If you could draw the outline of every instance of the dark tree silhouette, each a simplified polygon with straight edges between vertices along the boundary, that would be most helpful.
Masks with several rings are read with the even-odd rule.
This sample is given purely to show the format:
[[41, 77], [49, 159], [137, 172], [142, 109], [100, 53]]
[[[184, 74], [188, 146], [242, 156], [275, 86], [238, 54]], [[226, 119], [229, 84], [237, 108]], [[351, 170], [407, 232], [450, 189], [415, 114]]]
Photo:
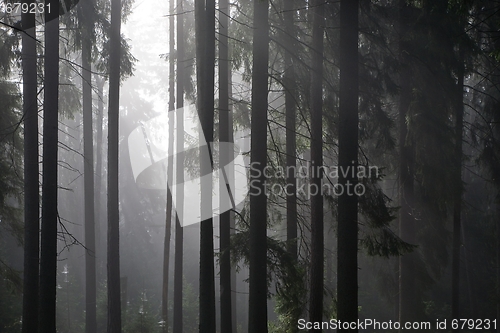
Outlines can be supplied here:
[[[215, 0], [209, 0], [205, 1], [195, 0], [195, 6], [197, 81], [198, 98], [197, 105], [202, 131], [200, 135], [200, 141], [205, 140], [208, 150], [202, 146], [200, 153], [200, 175], [205, 175], [201, 182], [201, 215], [205, 217], [212, 213], [212, 181], [210, 176], [213, 167], [212, 154], [210, 146], [213, 142], [214, 124], [214, 88], [215, 54]], [[215, 333], [216, 326], [214, 264], [213, 227], [213, 220], [211, 217], [201, 222], [200, 231], [200, 294], [199, 331], [205, 333]]]
[[[455, 184], [453, 210], [453, 230], [452, 253], [452, 319], [460, 319], [460, 250], [462, 242], [461, 235], [462, 221], [461, 221], [463, 193], [462, 171], [463, 153], [464, 110], [464, 104], [463, 100], [464, 90], [464, 72], [465, 70], [463, 46], [459, 46], [459, 59], [457, 75], [456, 95], [454, 99], [455, 117], [456, 117], [455, 124]], [[452, 330], [459, 333], [459, 328]]]
[[108, 194], [107, 201], [108, 219], [107, 272], [108, 312], [107, 333], [121, 333], [122, 326], [121, 321], [120, 266], [119, 239], [119, 191], [118, 176], [119, 168], [118, 164], [119, 160], [119, 105], [120, 83], [120, 66], [121, 54], [120, 50], [121, 10], [121, 0], [111, 0], [111, 19], [110, 42], [109, 73], [108, 135]]
[[[286, 162], [287, 170], [295, 170], [296, 166], [296, 95], [297, 89], [295, 73], [293, 61], [294, 41], [294, 0], [285, 0], [283, 10], [284, 10], [285, 32], [284, 43], [285, 47], [284, 56], [284, 74], [283, 83], [285, 91], [286, 137]], [[289, 194], [286, 198], [287, 217], [286, 215], [287, 227], [287, 236], [288, 250], [296, 261], [298, 256], [297, 229], [297, 205], [296, 182], [295, 174], [287, 171], [287, 186]]]
[[[35, 19], [35, 13], [22, 13], [22, 27], [24, 31], [22, 35], [22, 58], [23, 80], [23, 103], [24, 125], [24, 264], [22, 333], [38, 332], [39, 279], [38, 275], [39, 271], [39, 201], [38, 120], [37, 97], [37, 65]], [[35, 1], [24, 1], [23, 3], [30, 4]]]
[[[322, 118], [323, 96], [322, 86], [323, 72], [323, 56], [324, 12], [324, 0], [315, 0], [312, 4], [314, 9], [313, 12], [312, 50], [311, 97], [311, 187], [316, 192], [311, 194], [311, 247], [309, 316], [311, 322], [321, 322], [323, 317], [324, 269], [324, 242], [323, 203], [323, 196], [321, 192], [322, 187], [323, 169], [323, 155]], [[313, 329], [312, 331], [322, 331]]]
[[[401, 66], [399, 78], [400, 83], [399, 100], [399, 183], [400, 212], [399, 213], [399, 237], [407, 243], [416, 244], [415, 233], [415, 223], [413, 218], [412, 209], [414, 208], [413, 197], [414, 186], [413, 182], [414, 176], [414, 150], [412, 142], [408, 135], [408, 126], [406, 121], [411, 101], [411, 70], [409, 61], [408, 40], [410, 14], [410, 10], [409, 6], [405, 0], [399, 0], [399, 59]], [[399, 262], [399, 318], [400, 322], [412, 321], [415, 317], [415, 310], [416, 300], [415, 296], [414, 253], [409, 253], [400, 257]]]
[[[340, 7], [340, 42], [339, 46], [340, 58], [340, 85], [338, 130], [339, 136], [338, 140], [339, 150], [338, 160], [340, 170], [357, 170], [358, 162], [358, 21], [358, 9], [359, 5], [357, 0], [341, 0]], [[349, 194], [347, 190], [349, 185], [353, 187], [358, 183], [356, 172], [349, 172], [345, 176], [341, 173], [338, 183], [345, 189], [338, 199], [338, 220], [337, 303], [337, 320], [344, 322], [352, 322], [358, 319], [358, 279], [357, 268], [358, 232], [357, 218], [358, 210], [358, 197], [353, 193]], [[350, 330], [338, 329], [342, 331], [357, 332], [357, 330]]]
[[[231, 74], [229, 68], [229, 51], [228, 47], [229, 25], [229, 4], [228, 0], [221, 0], [219, 3], [219, 38], [218, 36], [219, 56], [219, 142], [224, 143], [231, 141], [232, 124], [230, 123], [229, 92], [229, 77]], [[233, 328], [232, 325], [232, 302], [231, 279], [230, 245], [231, 223], [231, 212], [227, 211], [220, 214], [220, 258], [219, 262], [220, 268], [220, 307], [221, 333], [231, 333]], [[234, 151], [229, 151], [226, 146], [220, 145], [220, 168], [225, 167], [232, 160], [231, 155]], [[227, 190], [226, 183], [230, 179], [219, 179], [219, 192], [222, 193]], [[220, 207], [224, 207], [222, 201]]]
[[56, 333], [56, 301], [57, 267], [57, 231], [58, 219], [57, 200], [58, 184], [57, 180], [58, 142], [59, 59], [59, 18], [58, 14], [59, 0], [50, 0], [45, 4], [50, 4], [51, 10], [45, 12], [45, 30], [44, 34], [45, 40], [44, 75], [45, 80], [44, 89], [43, 149], [42, 205], [41, 249], [40, 264], [40, 292], [39, 333]]
[[82, 59], [83, 125], [84, 147], [84, 189], [85, 245], [86, 249], [85, 258], [85, 314], [86, 322], [85, 327], [86, 333], [92, 333], [97, 330], [96, 311], [96, 257], [95, 234], [94, 187], [94, 171], [93, 140], [92, 117], [93, 113], [92, 106], [91, 58], [92, 41], [94, 40], [93, 35], [94, 1], [85, 1], [78, 7], [81, 30], [82, 46]]
[[267, 238], [266, 234], [267, 226], [267, 198], [265, 192], [265, 176], [263, 171], [267, 164], [267, 118], [268, 84], [269, 34], [268, 10], [269, 2], [265, 1], [254, 1], [253, 36], [252, 55], [253, 53], [252, 69], [251, 132], [251, 161], [250, 180], [253, 184], [250, 191], [250, 224], [249, 255], [249, 333], [264, 333], [268, 332], [267, 313]]
[[175, 109], [175, 60], [173, 55], [175, 50], [175, 33], [174, 0], [169, 0], [170, 19], [169, 17], [169, 52], [171, 56], [169, 58], [169, 81], [168, 130], [168, 141], [167, 176], [167, 192], [166, 215], [163, 260], [163, 273], [162, 296], [162, 318], [164, 331], [168, 329], [168, 289], [169, 273], [170, 251], [170, 244], [172, 221], [173, 198], [170, 188], [173, 178], [173, 158], [174, 136], [174, 116], [173, 112]]
[[[178, 185], [176, 189], [176, 210], [182, 212], [184, 208], [184, 188], [183, 184], [184, 178], [184, 154], [180, 153], [183, 149], [184, 143], [184, 125], [183, 121], [184, 113], [183, 109], [184, 103], [184, 66], [185, 68], [184, 32], [183, 0], [177, 0], [177, 38], [177, 91], [177, 126], [176, 145], [177, 149], [176, 174]], [[183, 252], [183, 228], [180, 223], [178, 214], [176, 214], [175, 237], [174, 280], [174, 297], [173, 320], [173, 333], [183, 333]]]

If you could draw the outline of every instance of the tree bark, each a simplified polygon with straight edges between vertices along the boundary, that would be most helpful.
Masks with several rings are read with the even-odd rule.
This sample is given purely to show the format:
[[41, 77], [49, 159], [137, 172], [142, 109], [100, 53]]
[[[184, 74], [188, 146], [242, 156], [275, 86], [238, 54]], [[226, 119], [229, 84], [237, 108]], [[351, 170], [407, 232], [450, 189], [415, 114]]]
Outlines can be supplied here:
[[[184, 29], [183, 4], [183, 0], [177, 0], [177, 41], [178, 45], [177, 52], [177, 128], [176, 146], [177, 148], [176, 179], [178, 185], [176, 189], [176, 210], [182, 212], [184, 209], [184, 154], [180, 153], [183, 149], [184, 145], [184, 125], [183, 120], [184, 114], [183, 109], [184, 103], [184, 60], [185, 56], [184, 51]], [[176, 217], [175, 236], [174, 288], [174, 296], [173, 333], [183, 333], [183, 304], [182, 300], [183, 296], [183, 230], [177, 213]]]
[[[324, 267], [324, 242], [323, 203], [323, 197], [321, 193], [323, 173], [323, 165], [322, 116], [323, 98], [322, 98], [323, 58], [324, 11], [324, 0], [314, 0], [313, 5], [314, 11], [313, 15], [312, 50], [311, 99], [311, 182], [310, 186], [314, 189], [315, 193], [311, 193], [311, 249], [309, 314], [311, 322], [321, 322], [323, 317]], [[318, 330], [312, 329], [311, 332], [321, 332], [321, 329]]]
[[[23, 103], [24, 125], [24, 266], [22, 333], [38, 333], [38, 322], [39, 282], [38, 278], [39, 270], [39, 185], [38, 118], [37, 95], [37, 64], [36, 43], [35, 14], [27, 12], [22, 14], [22, 27], [24, 31], [22, 35], [22, 58], [23, 80]], [[30, 6], [35, 1], [22, 1]]]
[[[236, 267], [231, 267], [231, 285], [232, 297], [231, 301], [232, 313], [232, 329], [233, 333], [237, 333], [237, 276]], [[229, 104], [229, 124], [230, 130], [229, 134], [230, 138], [230, 142], [234, 142], [233, 123], [233, 104], [231, 100], [233, 95], [232, 91], [232, 74], [230, 69], [229, 72], [228, 78], [229, 96], [230, 101]], [[236, 232], [236, 227], [235, 212], [231, 210], [230, 215], [230, 230], [231, 238]], [[230, 176], [231, 181], [234, 181], [234, 171]]]
[[[296, 166], [296, 83], [295, 72], [292, 60], [292, 54], [294, 50], [294, 0], [284, 0], [284, 7], [285, 35], [284, 41], [285, 45], [284, 60], [285, 71], [284, 72], [285, 105], [286, 123], [286, 162], [287, 170], [295, 170]], [[288, 251], [296, 262], [298, 257], [297, 228], [297, 208], [296, 179], [295, 174], [287, 171], [287, 187], [290, 194], [286, 196], [287, 224], [287, 247]]]
[[[357, 0], [341, 0], [340, 7], [340, 84], [339, 107], [339, 169], [345, 171], [357, 170], [358, 162], [358, 34], [358, 11], [359, 5]], [[354, 194], [349, 195], [347, 190], [350, 185], [352, 189], [358, 182], [355, 172], [347, 172], [346, 176], [341, 173], [339, 183], [344, 189], [343, 194], [338, 197], [338, 232], [337, 317], [341, 322], [350, 322], [357, 321], [358, 315], [358, 289], [357, 262], [358, 228], [357, 222], [358, 206], [358, 197]], [[357, 333], [357, 329], [353, 330], [338, 329], [339, 332], [348, 331]]]
[[[496, 256], [497, 266], [496, 273], [497, 293], [497, 304], [496, 309], [497, 321], [500, 316], [500, 292], [498, 286], [500, 286], [500, 190], [497, 186], [496, 205], [496, 233], [497, 233], [496, 238]], [[498, 325], [496, 331], [500, 333], [500, 325]]]
[[263, 172], [267, 164], [267, 120], [268, 86], [269, 32], [268, 11], [269, 1], [254, 1], [253, 45], [252, 52], [253, 56], [252, 67], [251, 133], [251, 160], [250, 181], [253, 185], [250, 190], [250, 225], [249, 256], [249, 320], [248, 333], [268, 333], [267, 312], [267, 199], [264, 189], [266, 180]]
[[172, 216], [173, 200], [170, 188], [173, 178], [173, 167], [174, 128], [175, 92], [175, 61], [174, 57], [175, 49], [175, 31], [174, 0], [169, 1], [170, 6], [169, 10], [170, 14], [169, 21], [169, 82], [168, 131], [168, 147], [167, 170], [167, 191], [166, 216], [164, 246], [163, 271], [162, 300], [162, 310], [163, 332], [168, 331], [168, 292], [169, 272], [170, 250], [170, 244], [172, 221]]
[[[214, 114], [214, 77], [215, 55], [215, 0], [204, 1], [196, 0], [195, 4], [197, 77], [198, 99], [198, 112], [201, 124], [200, 141], [206, 140], [208, 151], [202, 147], [200, 153], [200, 176], [205, 175], [201, 182], [201, 216], [210, 216], [212, 212], [212, 181], [210, 176], [213, 168], [213, 159], [210, 146], [213, 142]], [[205, 333], [215, 333], [216, 327], [215, 294], [213, 235], [213, 219], [210, 217], [201, 222], [200, 231], [200, 296], [199, 331]]]
[[39, 318], [40, 324], [39, 333], [56, 333], [56, 301], [57, 267], [57, 236], [58, 214], [57, 201], [58, 175], [57, 169], [58, 153], [58, 128], [59, 66], [59, 2], [55, 0], [49, 0], [45, 4], [50, 4], [52, 11], [45, 11], [45, 44], [44, 77], [45, 82], [44, 93], [43, 145], [42, 208], [40, 273], [40, 307]]
[[104, 106], [103, 97], [104, 99], [103, 89], [105, 81], [102, 77], [96, 76], [97, 89], [98, 93], [98, 113], [96, 125], [96, 145], [95, 188], [94, 186], [95, 194], [94, 196], [95, 200], [95, 211], [96, 233], [96, 251], [100, 256], [96, 256], [97, 262], [97, 276], [99, 281], [103, 280], [104, 272], [104, 266], [105, 262], [103, 254], [104, 254], [105, 246], [104, 237], [102, 236], [103, 226], [101, 220], [101, 203], [102, 177], [103, 169], [102, 171], [103, 143], [103, 128]]
[[[460, 259], [461, 237], [461, 229], [462, 195], [463, 191], [462, 176], [462, 160], [463, 153], [462, 148], [464, 119], [464, 105], [463, 101], [464, 85], [464, 56], [462, 48], [459, 45], [459, 68], [457, 72], [458, 81], [456, 87], [455, 110], [456, 114], [455, 133], [455, 156], [456, 160], [455, 171], [455, 184], [456, 188], [454, 192], [455, 196], [454, 200], [453, 217], [453, 235], [452, 258], [452, 319], [460, 319]], [[459, 327], [452, 332], [460, 332]]]
[[[399, 234], [400, 238], [408, 243], [412, 244], [416, 244], [415, 233], [415, 223], [412, 212], [413, 206], [414, 187], [413, 183], [414, 179], [413, 170], [413, 143], [407, 138], [408, 134], [407, 116], [409, 111], [411, 99], [411, 71], [408, 56], [408, 47], [406, 39], [408, 38], [408, 23], [410, 18], [409, 7], [405, 0], [399, 0], [399, 28], [400, 32], [399, 49], [399, 57], [401, 65], [400, 76], [399, 123], [400, 130], [399, 137], [399, 149], [400, 153], [399, 174], [399, 195], [400, 199]], [[414, 268], [415, 253], [409, 253], [399, 257], [399, 322], [409, 322], [416, 319], [416, 302]]]
[[121, 57], [120, 46], [121, 12], [121, 0], [111, 0], [111, 23], [110, 46], [109, 73], [109, 93], [108, 116], [108, 198], [107, 202], [108, 218], [107, 268], [108, 315], [107, 330], [108, 333], [121, 333], [121, 305], [120, 272], [119, 235], [119, 186], [118, 182], [119, 162], [119, 111], [120, 77], [120, 61]]
[[[229, 93], [229, 78], [230, 74], [229, 65], [228, 37], [229, 29], [229, 0], [220, 0], [219, 3], [219, 53], [219, 143], [226, 143], [231, 141], [232, 124], [230, 122]], [[220, 297], [221, 333], [232, 333], [233, 329], [232, 320], [232, 302], [231, 279], [230, 245], [231, 223], [231, 212], [227, 211], [220, 214], [220, 220], [219, 224], [220, 232]], [[228, 149], [228, 145], [220, 145], [220, 170], [230, 163], [233, 151]], [[219, 192], [227, 191], [227, 186], [226, 181], [232, 182], [228, 179], [219, 179]], [[227, 175], [223, 178], [231, 177], [233, 175]], [[220, 208], [225, 204], [221, 202]], [[222, 194], [220, 197], [223, 200]]]
[[86, 249], [85, 254], [85, 329], [86, 333], [91, 333], [96, 332], [97, 328], [96, 313], [96, 256], [95, 239], [94, 194], [94, 165], [93, 158], [92, 99], [91, 68], [91, 42], [93, 39], [93, 28], [92, 24], [94, 5], [92, 1], [82, 3], [79, 9], [79, 16], [82, 33], [82, 72], [83, 112], [84, 159], [84, 208], [85, 224], [84, 228]]

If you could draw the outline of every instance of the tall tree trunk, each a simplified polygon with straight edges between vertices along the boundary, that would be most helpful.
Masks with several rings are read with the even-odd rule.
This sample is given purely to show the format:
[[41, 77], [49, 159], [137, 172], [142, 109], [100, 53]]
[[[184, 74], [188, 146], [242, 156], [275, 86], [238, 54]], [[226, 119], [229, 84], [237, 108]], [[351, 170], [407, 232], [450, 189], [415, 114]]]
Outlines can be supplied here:
[[108, 319], [107, 326], [107, 333], [121, 333], [121, 310], [120, 277], [119, 231], [119, 186], [118, 182], [119, 162], [119, 109], [120, 65], [121, 54], [120, 49], [121, 9], [121, 0], [111, 0], [111, 30], [110, 34], [109, 85], [108, 124], [108, 199], [107, 197], [108, 223], [107, 264]]
[[[335, 287], [334, 284], [334, 254], [335, 240], [333, 230], [330, 226], [334, 224], [333, 214], [324, 214], [326, 220], [324, 224], [326, 225], [326, 232], [324, 233], [325, 265], [325, 286], [327, 290], [333, 291]], [[333, 304], [333, 298], [327, 298], [323, 305], [327, 308], [331, 308]], [[324, 330], [325, 333], [332, 333], [335, 331], [329, 327], [328, 329]]]
[[103, 254], [105, 253], [104, 248], [104, 238], [102, 235], [103, 227], [101, 217], [101, 193], [103, 181], [102, 178], [102, 173], [103, 141], [103, 128], [104, 106], [103, 97], [104, 99], [103, 89], [105, 80], [99, 76], [96, 75], [97, 90], [98, 98], [98, 113], [96, 125], [96, 160], [95, 173], [96, 177], [94, 191], [95, 189], [95, 211], [96, 233], [96, 252], [100, 254], [96, 257], [97, 261], [97, 276], [99, 281], [102, 281], [104, 273], [104, 264], [105, 262]]
[[[344, 171], [352, 169], [357, 170], [358, 162], [358, 49], [358, 9], [359, 5], [357, 0], [341, 0], [340, 5], [340, 84], [339, 107], [339, 169]], [[343, 322], [352, 322], [358, 319], [358, 283], [357, 268], [358, 227], [357, 223], [358, 197], [354, 194], [349, 195], [347, 190], [348, 186], [354, 187], [358, 181], [355, 172], [347, 172], [346, 177], [342, 172], [338, 182], [344, 189], [344, 193], [338, 197], [338, 260], [337, 267], [338, 271], [337, 280], [337, 319]], [[352, 330], [339, 329], [339, 331], [357, 332], [357, 329]]]
[[[232, 329], [233, 333], [237, 333], [237, 291], [237, 276], [236, 267], [231, 267], [231, 286], [232, 296], [231, 300], [232, 314]], [[232, 74], [230, 69], [229, 72], [228, 78], [229, 96], [229, 123], [230, 133], [229, 131], [230, 142], [234, 142], [233, 123], [233, 110], [232, 95], [233, 97], [232, 88]], [[230, 215], [230, 233], [232, 237], [236, 232], [236, 227], [235, 212], [231, 210]], [[230, 181], [234, 182], [234, 169], [230, 176]]]
[[[462, 150], [464, 114], [463, 91], [464, 93], [464, 60], [463, 47], [459, 45], [459, 67], [457, 74], [458, 80], [456, 88], [455, 107], [456, 116], [455, 131], [455, 184], [456, 188], [454, 192], [453, 225], [452, 267], [452, 319], [460, 319], [460, 313], [459, 309], [460, 301], [460, 259], [461, 237], [461, 223], [462, 201], [463, 184], [462, 183], [462, 158], [463, 154]], [[459, 327], [452, 332], [460, 332]]]
[[92, 124], [92, 96], [91, 73], [91, 42], [93, 39], [93, 25], [92, 23], [94, 7], [93, 1], [83, 2], [79, 8], [79, 17], [82, 30], [82, 62], [83, 118], [84, 156], [84, 207], [85, 225], [84, 229], [86, 250], [85, 255], [85, 314], [86, 321], [85, 328], [86, 333], [91, 333], [96, 332], [97, 328], [96, 313], [96, 255], [95, 240], [94, 197], [93, 133]]
[[[38, 333], [38, 321], [39, 283], [38, 279], [39, 269], [39, 185], [38, 119], [37, 96], [37, 65], [35, 15], [29, 12], [22, 14], [22, 27], [24, 31], [22, 35], [22, 58], [23, 80], [23, 103], [24, 125], [24, 265], [23, 300], [22, 333]], [[22, 1], [30, 6], [35, 1]]]
[[[400, 153], [399, 174], [399, 194], [400, 200], [399, 235], [401, 239], [411, 244], [415, 244], [415, 224], [412, 211], [413, 207], [413, 193], [414, 189], [413, 180], [413, 146], [410, 140], [407, 139], [408, 133], [408, 129], [406, 120], [409, 110], [411, 99], [411, 71], [408, 56], [408, 45], [406, 40], [408, 37], [409, 8], [405, 0], [399, 0], [399, 28], [400, 32], [399, 49], [399, 55], [401, 66], [400, 74], [399, 123], [400, 130], [399, 137], [399, 149]], [[416, 302], [414, 268], [415, 253], [409, 253], [399, 257], [399, 322], [408, 322], [415, 320]]]
[[[296, 91], [295, 72], [292, 60], [292, 54], [294, 50], [294, 0], [284, 0], [285, 42], [284, 63], [285, 67], [284, 76], [285, 102], [286, 126], [286, 162], [287, 170], [295, 170], [296, 166]], [[286, 217], [287, 225], [287, 247], [288, 251], [297, 262], [298, 255], [297, 230], [297, 206], [296, 183], [296, 178], [294, 173], [287, 172], [287, 186], [286, 207], [287, 213]]]
[[57, 236], [58, 214], [57, 201], [58, 175], [57, 169], [58, 153], [58, 134], [59, 60], [59, 0], [49, 0], [45, 4], [50, 4], [52, 11], [45, 11], [45, 32], [44, 87], [43, 149], [42, 210], [41, 245], [40, 270], [40, 307], [39, 318], [40, 324], [39, 333], [56, 333], [56, 301], [57, 267]]
[[[215, 55], [215, 0], [204, 1], [196, 0], [195, 4], [197, 64], [198, 110], [202, 131], [200, 135], [200, 141], [205, 140], [208, 149], [201, 147], [200, 156], [200, 175], [206, 175], [201, 182], [201, 215], [205, 217], [212, 215], [212, 181], [210, 176], [213, 168], [212, 152], [210, 146], [213, 141], [214, 115], [214, 77]], [[199, 316], [200, 320], [199, 327], [201, 333], [215, 333], [216, 327], [215, 295], [213, 229], [213, 221], [211, 217], [201, 222], [200, 231], [200, 309]]]
[[[323, 317], [324, 265], [324, 242], [323, 203], [323, 197], [321, 193], [323, 173], [323, 159], [322, 152], [323, 148], [322, 133], [322, 113], [323, 101], [322, 97], [323, 59], [324, 8], [324, 0], [314, 0], [313, 5], [314, 11], [313, 15], [312, 48], [311, 104], [311, 188], [314, 188], [315, 193], [311, 193], [311, 246], [310, 289], [309, 314], [311, 322], [321, 322]], [[316, 331], [321, 332], [321, 329], [317, 330], [314, 329], [310, 331]]]
[[162, 300], [162, 309], [163, 331], [168, 331], [168, 293], [170, 250], [170, 244], [172, 221], [172, 216], [173, 200], [170, 188], [173, 178], [173, 168], [174, 126], [175, 94], [175, 61], [174, 57], [175, 47], [175, 31], [174, 0], [169, 1], [170, 6], [169, 10], [170, 14], [169, 23], [169, 85], [168, 128], [168, 148], [167, 171], [167, 191], [166, 214], [164, 246], [163, 269]]
[[[178, 45], [177, 50], [177, 126], [176, 146], [177, 148], [176, 173], [176, 180], [178, 185], [176, 189], [176, 211], [181, 213], [184, 209], [184, 154], [179, 152], [183, 151], [184, 143], [184, 125], [183, 120], [184, 114], [183, 109], [184, 103], [184, 75], [185, 69], [184, 34], [183, 0], [177, 0], [177, 41]], [[183, 333], [183, 304], [182, 300], [183, 296], [183, 228], [181, 225], [178, 214], [176, 214], [175, 239], [174, 280], [174, 294], [173, 333]]]
[[[497, 305], [496, 309], [497, 319], [500, 318], [500, 287], [499, 289], [500, 283], [500, 190], [497, 186], [496, 205], [496, 255], [497, 267], [496, 272], [497, 294]], [[497, 325], [497, 330], [496, 328], [497, 333], [500, 333], [500, 325]]]
[[249, 260], [249, 320], [248, 333], [267, 333], [267, 234], [267, 198], [264, 190], [266, 180], [263, 172], [267, 164], [267, 123], [268, 83], [269, 35], [268, 8], [269, 4], [268, 0], [254, 1], [253, 37], [252, 84], [251, 119], [251, 163], [250, 180], [253, 184], [250, 191], [250, 221]]
[[[231, 141], [232, 124], [230, 122], [229, 93], [229, 78], [230, 74], [229, 65], [228, 37], [229, 17], [229, 0], [220, 0], [219, 3], [219, 53], [219, 129], [220, 155], [220, 171], [232, 161], [233, 149], [229, 150], [226, 143]], [[230, 245], [231, 223], [231, 211], [226, 211], [221, 214], [219, 223], [220, 231], [220, 299], [221, 333], [232, 333], [233, 328], [232, 321], [232, 302], [231, 279]], [[225, 179], [219, 179], [219, 193], [221, 194], [226, 191], [230, 181], [228, 177], [233, 175], [226, 175]], [[222, 208], [225, 203], [221, 202], [220, 207]], [[219, 196], [223, 201], [223, 195]]]

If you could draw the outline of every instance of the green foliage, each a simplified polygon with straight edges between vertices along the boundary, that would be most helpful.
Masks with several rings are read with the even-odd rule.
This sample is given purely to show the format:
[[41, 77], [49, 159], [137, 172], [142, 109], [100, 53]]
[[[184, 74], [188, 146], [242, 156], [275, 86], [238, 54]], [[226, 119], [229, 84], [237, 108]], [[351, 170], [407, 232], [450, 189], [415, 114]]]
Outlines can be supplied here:
[[390, 229], [391, 223], [395, 218], [396, 208], [389, 207], [390, 200], [377, 185], [378, 178], [363, 178], [362, 183], [365, 189], [365, 194], [359, 197], [359, 208], [365, 225], [362, 229], [362, 235], [360, 243], [366, 250], [368, 255], [373, 256], [381, 256], [387, 258], [391, 256], [399, 256], [411, 252], [416, 246], [403, 241]]
[[64, 332], [81, 333], [85, 332], [84, 325], [85, 327], [84, 307], [85, 309], [84, 296], [82, 292], [83, 288], [81, 282], [78, 278], [76, 268], [71, 267], [67, 264], [60, 266], [57, 279], [57, 319], [57, 327], [59, 331]]
[[[17, 49], [19, 40], [17, 35], [13, 34], [11, 29], [0, 28], [0, 115], [0, 233], [7, 231], [13, 235], [17, 239], [19, 243], [22, 243], [23, 231], [20, 206], [22, 202], [22, 186], [23, 182], [22, 165], [23, 145], [21, 120], [22, 116], [21, 96], [18, 85], [12, 79], [12, 73], [15, 68], [16, 63]], [[5, 269], [0, 269], [0, 279], [6, 276], [1, 274]]]
[[[75, 74], [75, 69], [73, 64], [67, 62], [63, 62], [60, 66], [59, 71], [59, 111], [61, 116], [68, 119], [73, 119], [75, 115], [80, 114], [82, 105], [81, 102], [81, 92], [79, 84], [75, 78], [79, 76]], [[70, 54], [66, 54], [67, 57], [71, 56]]]
[[[268, 297], [271, 297], [273, 293], [269, 290], [274, 281], [276, 293], [276, 310], [278, 316], [281, 332], [293, 332], [297, 322], [305, 307], [305, 298], [306, 294], [305, 281], [305, 267], [295, 261], [286, 248], [286, 243], [267, 236], [267, 267]], [[231, 260], [235, 266], [242, 261], [248, 265], [249, 259], [249, 231], [245, 230], [233, 235], [231, 239]]]
[[107, 333], [107, 292], [105, 282], [101, 282], [103, 283], [98, 284], [96, 294], [97, 295], [96, 302], [96, 313], [97, 329], [97, 333]]
[[[22, 165], [23, 145], [21, 121], [22, 117], [21, 96], [18, 85], [13, 81], [13, 72], [17, 64], [16, 60], [19, 40], [18, 36], [10, 29], [0, 25], [0, 156], [0, 241], [3, 245], [6, 238], [12, 236], [22, 245], [24, 231], [22, 223], [22, 211], [20, 207], [22, 203], [23, 182]], [[13, 269], [8, 261], [4, 260], [6, 255], [1, 248], [0, 257], [0, 331], [7, 333], [19, 332], [21, 327], [22, 283], [20, 272]]]
[[435, 301], [424, 301], [424, 310], [426, 315], [430, 318], [435, 318], [440, 320], [441, 321], [447, 319], [450, 312], [450, 306], [446, 304], [440, 305], [442, 306], [437, 305]]
[[188, 283], [184, 277], [183, 288], [183, 332], [188, 333], [197, 333], [199, 330], [199, 303], [198, 296], [193, 288], [192, 284]]
[[15, 84], [4, 81], [0, 81], [0, 99], [2, 102], [0, 108], [0, 190], [0, 233], [2, 229], [10, 232], [21, 242], [23, 235], [23, 231], [21, 221], [21, 211], [19, 207], [22, 200], [22, 153], [23, 141], [21, 135], [22, 129], [21, 125], [20, 96], [18, 88]]
[[158, 317], [154, 315], [149, 303], [145, 292], [143, 292], [141, 298], [137, 300], [133, 303], [127, 306], [127, 313], [124, 317], [123, 333], [162, 333], [159, 324]]
[[[0, 332], [5, 333], [15, 333], [20, 332], [21, 326], [22, 302], [22, 295], [18, 285], [11, 282], [17, 279], [5, 278], [0, 275]], [[2, 263], [0, 263], [0, 271], [3, 271]], [[18, 280], [19, 276], [16, 273]]]

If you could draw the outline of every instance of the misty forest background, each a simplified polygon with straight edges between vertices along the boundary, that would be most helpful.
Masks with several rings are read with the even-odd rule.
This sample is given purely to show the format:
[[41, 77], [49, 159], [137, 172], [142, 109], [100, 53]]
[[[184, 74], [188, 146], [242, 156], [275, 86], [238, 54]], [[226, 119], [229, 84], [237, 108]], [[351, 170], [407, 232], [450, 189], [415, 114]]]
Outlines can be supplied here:
[[[298, 332], [297, 319], [354, 321], [367, 318], [383, 321], [432, 321], [456, 318], [500, 319], [500, 1], [488, 0], [191, 0], [148, 1], [116, 0], [45, 0], [45, 13], [13, 12], [12, 1], [0, 2], [0, 332], [46, 333], [61, 332], [204, 332]], [[196, 103], [206, 141], [231, 142], [236, 129], [251, 134], [251, 145], [244, 154], [258, 167], [248, 174], [255, 182], [241, 211], [230, 211], [197, 224], [181, 227], [172, 206], [197, 210], [212, 199], [212, 184], [202, 184], [201, 202], [174, 202], [171, 192], [139, 188], [133, 177], [127, 139], [131, 131], [155, 116]], [[377, 166], [379, 174], [360, 178], [349, 173], [333, 180], [318, 174], [297, 183], [293, 176], [264, 179], [258, 170], [318, 164], [337, 168]], [[367, 192], [362, 196], [326, 193], [308, 196], [294, 190], [302, 182], [319, 185], [323, 182], [362, 184]], [[182, 177], [184, 169], [194, 165], [179, 155], [168, 163], [167, 178]], [[258, 193], [265, 183], [291, 186], [292, 195]], [[185, 140], [184, 130], [169, 127], [170, 151]], [[209, 173], [214, 166], [202, 162], [193, 172]], [[216, 162], [225, 165], [229, 155], [219, 151]]]

